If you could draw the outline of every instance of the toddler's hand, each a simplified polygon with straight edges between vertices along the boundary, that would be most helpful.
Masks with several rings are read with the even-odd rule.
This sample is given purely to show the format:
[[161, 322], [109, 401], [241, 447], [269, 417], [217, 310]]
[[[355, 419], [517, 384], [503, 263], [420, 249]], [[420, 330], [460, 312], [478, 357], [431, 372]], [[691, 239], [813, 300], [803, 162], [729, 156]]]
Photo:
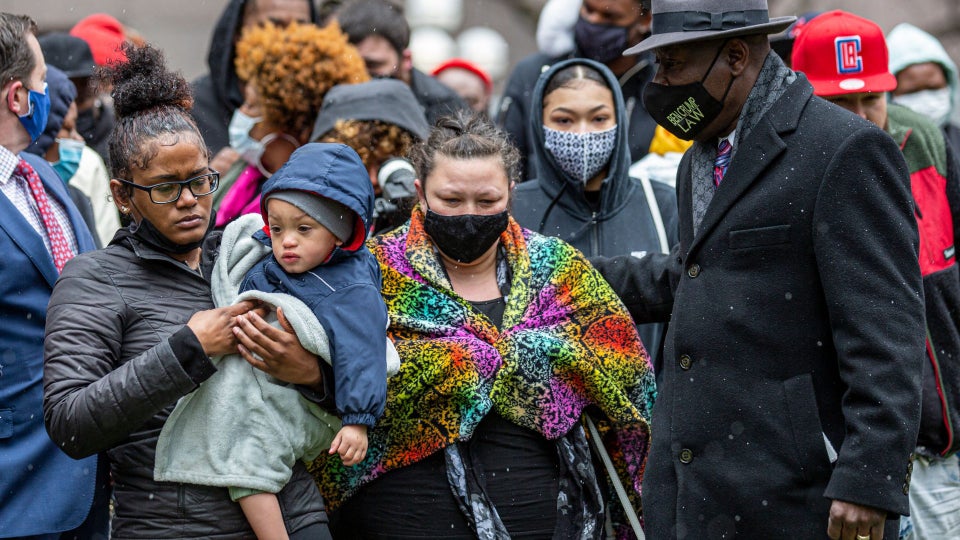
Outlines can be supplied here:
[[329, 450], [329, 454], [339, 453], [344, 465], [349, 466], [353, 466], [360, 462], [365, 458], [368, 446], [367, 433], [367, 427], [363, 425], [345, 425], [340, 430], [333, 441]]

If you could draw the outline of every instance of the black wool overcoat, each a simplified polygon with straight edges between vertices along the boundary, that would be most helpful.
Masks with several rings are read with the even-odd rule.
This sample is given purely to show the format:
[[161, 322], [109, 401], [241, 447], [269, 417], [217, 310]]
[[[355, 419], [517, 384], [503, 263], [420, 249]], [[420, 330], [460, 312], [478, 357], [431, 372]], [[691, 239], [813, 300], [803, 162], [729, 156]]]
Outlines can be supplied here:
[[690, 152], [678, 171], [680, 243], [670, 256], [597, 260], [597, 265], [641, 323], [672, 313], [662, 363], [657, 368], [658, 396], [652, 422], [652, 444], [642, 488], [647, 538], [703, 540], [714, 539], [826, 538], [830, 501], [837, 498], [889, 511], [886, 538], [896, 538], [896, 517], [908, 512], [909, 457], [917, 439], [924, 340], [922, 283], [917, 260], [918, 240], [906, 164], [895, 142], [879, 128], [817, 97], [801, 74], [741, 144], [696, 233], [693, 226]]

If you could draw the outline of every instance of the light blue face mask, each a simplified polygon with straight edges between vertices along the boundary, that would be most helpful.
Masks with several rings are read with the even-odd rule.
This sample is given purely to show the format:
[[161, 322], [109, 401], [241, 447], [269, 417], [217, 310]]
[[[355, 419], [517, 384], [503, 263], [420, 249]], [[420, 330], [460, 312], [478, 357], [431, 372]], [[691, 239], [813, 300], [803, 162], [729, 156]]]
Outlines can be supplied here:
[[85, 147], [85, 142], [72, 139], [57, 139], [59, 150], [59, 160], [51, 165], [60, 176], [62, 180], [66, 183], [75, 175], [79, 167], [83, 150]]
[[600, 172], [609, 162], [616, 143], [616, 126], [603, 131], [587, 132], [568, 132], [556, 130], [543, 126], [544, 132], [544, 147], [553, 155], [561, 169], [572, 178], [582, 183], [586, 183]]
[[250, 117], [237, 108], [228, 127], [229, 142], [231, 147], [240, 154], [247, 163], [251, 165], [257, 165], [264, 151], [265, 145], [262, 141], [258, 141], [250, 136], [250, 132], [255, 125], [262, 121], [262, 117]]

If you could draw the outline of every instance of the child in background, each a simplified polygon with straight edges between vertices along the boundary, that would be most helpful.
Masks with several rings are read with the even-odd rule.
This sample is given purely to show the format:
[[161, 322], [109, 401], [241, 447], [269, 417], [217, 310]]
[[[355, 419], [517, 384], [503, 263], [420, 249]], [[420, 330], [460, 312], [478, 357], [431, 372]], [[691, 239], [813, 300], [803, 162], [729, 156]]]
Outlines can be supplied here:
[[[234, 284], [235, 301], [254, 298], [276, 306], [278, 322], [293, 329], [305, 348], [330, 362], [321, 362], [323, 388], [318, 391], [284, 388], [265, 372], [270, 370], [254, 353], [244, 350], [247, 362], [220, 363], [218, 376], [232, 365], [247, 373], [226, 388], [207, 388], [216, 376], [181, 401], [166, 424], [158, 446], [156, 479], [230, 487], [231, 498], [238, 501], [258, 538], [288, 538], [276, 494], [289, 477], [294, 460], [312, 461], [324, 449], [339, 454], [347, 467], [363, 461], [367, 450], [367, 431], [384, 411], [388, 355], [397, 362], [395, 352], [386, 337], [387, 313], [380, 293], [381, 279], [378, 265], [364, 244], [374, 198], [369, 176], [357, 153], [345, 145], [314, 143], [300, 147], [263, 187], [261, 207], [264, 220], [255, 215], [244, 216], [226, 228], [213, 280], [215, 298], [220, 287], [216, 280]], [[204, 424], [208, 442], [188, 425]], [[259, 393], [263, 398], [258, 405], [244, 402]], [[334, 409], [340, 422], [322, 409]], [[206, 396], [187, 400], [206, 389]], [[251, 370], [260, 389], [251, 383]]]

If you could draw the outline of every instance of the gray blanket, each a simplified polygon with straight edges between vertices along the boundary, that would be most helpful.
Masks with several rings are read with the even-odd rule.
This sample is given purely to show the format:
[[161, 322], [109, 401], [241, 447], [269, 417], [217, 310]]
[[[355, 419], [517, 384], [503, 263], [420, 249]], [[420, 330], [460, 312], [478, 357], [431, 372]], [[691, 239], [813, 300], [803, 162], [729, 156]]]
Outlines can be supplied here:
[[[289, 479], [296, 459], [311, 460], [328, 447], [341, 426], [339, 419], [306, 399], [292, 386], [280, 381], [253, 367], [237, 354], [214, 358], [218, 371], [195, 391], [181, 399], [164, 425], [158, 441], [154, 475], [155, 480], [258, 490], [276, 493]], [[238, 295], [239, 286], [248, 270], [269, 253], [271, 249], [251, 237], [264, 226], [260, 215], [244, 215], [225, 229], [218, 258], [211, 281], [213, 298], [216, 306], [228, 306], [245, 299], [258, 299], [281, 308], [304, 348], [330, 362], [329, 344], [326, 333], [311, 310], [301, 301], [289, 295], [250, 291]], [[399, 357], [388, 338], [387, 356], [388, 374], [395, 373], [399, 366]], [[276, 325], [276, 317], [272, 314], [269, 320]]]

